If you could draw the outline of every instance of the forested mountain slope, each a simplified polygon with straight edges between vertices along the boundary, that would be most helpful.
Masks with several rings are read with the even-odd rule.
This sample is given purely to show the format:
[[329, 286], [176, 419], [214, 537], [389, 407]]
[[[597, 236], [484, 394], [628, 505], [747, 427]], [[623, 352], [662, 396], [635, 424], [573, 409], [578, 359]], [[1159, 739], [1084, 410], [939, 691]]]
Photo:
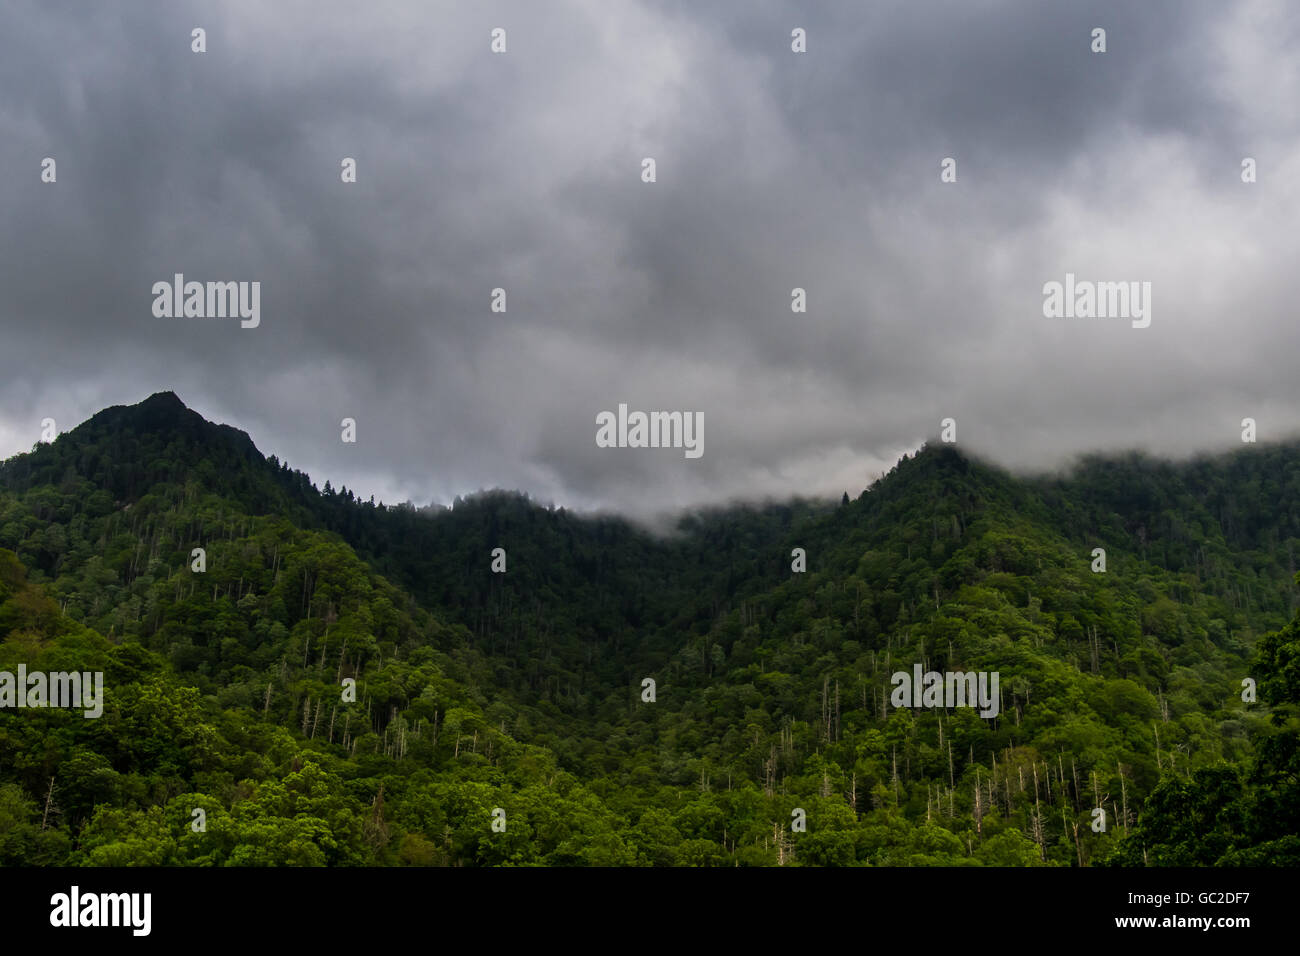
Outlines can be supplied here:
[[[1300, 862], [1294, 705], [1300, 694], [1295, 623], [1300, 447], [1280, 444], [1175, 465], [1134, 456], [1086, 459], [1070, 476], [1017, 478], [945, 446], [922, 448], [854, 500], [715, 510], [683, 517], [675, 534], [659, 538], [627, 522], [540, 507], [518, 493], [486, 492], [447, 509], [376, 506], [263, 457], [245, 433], [205, 421], [168, 392], [135, 406], [107, 409], [77, 429], [0, 465], [0, 667], [105, 672], [105, 713], [0, 709], [0, 862], [117, 864], [1089, 864]], [[892, 674], [922, 670], [998, 673], [998, 716], [963, 707], [903, 709], [891, 705]], [[1243, 702], [1244, 677], [1259, 681], [1259, 703]], [[491, 571], [493, 548], [506, 550], [506, 573]]]

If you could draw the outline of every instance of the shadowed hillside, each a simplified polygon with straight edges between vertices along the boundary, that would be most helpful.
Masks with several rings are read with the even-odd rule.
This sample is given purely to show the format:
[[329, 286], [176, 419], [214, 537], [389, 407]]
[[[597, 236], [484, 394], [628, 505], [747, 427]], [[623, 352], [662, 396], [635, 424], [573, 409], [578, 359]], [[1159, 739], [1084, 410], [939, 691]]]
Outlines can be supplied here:
[[[940, 444], [908, 457], [854, 500], [716, 509], [682, 516], [675, 534], [659, 538], [626, 521], [540, 507], [518, 492], [484, 492], [442, 510], [365, 503], [262, 455], [244, 432], [207, 422], [167, 392], [134, 406], [107, 409], [68, 434], [0, 465], [0, 670], [103, 670], [106, 704], [99, 720], [56, 709], [0, 709], [0, 863], [331, 864], [1059, 865], [1296, 862], [1300, 822], [1293, 714], [1300, 447], [1279, 444], [1176, 465], [1133, 455], [1087, 459], [1068, 477], [1018, 478]], [[997, 673], [997, 716], [966, 707], [896, 707], [893, 674], [921, 670]], [[1244, 677], [1259, 681], [1259, 702], [1243, 702]], [[493, 572], [493, 549], [504, 548], [505, 573]], [[202, 807], [207, 830], [190, 827]]]

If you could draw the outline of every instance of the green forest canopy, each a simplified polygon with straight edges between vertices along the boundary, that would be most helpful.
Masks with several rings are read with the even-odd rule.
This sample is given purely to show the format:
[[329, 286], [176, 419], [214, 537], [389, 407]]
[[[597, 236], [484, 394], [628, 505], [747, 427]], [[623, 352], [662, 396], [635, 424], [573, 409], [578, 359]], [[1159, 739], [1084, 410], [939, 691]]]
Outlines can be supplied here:
[[[1300, 446], [1275, 444], [1175, 465], [1135, 455], [1085, 459], [1068, 477], [1017, 478], [945, 446], [923, 448], [854, 499], [708, 510], [683, 517], [674, 535], [656, 536], [620, 519], [581, 516], [499, 490], [428, 510], [365, 503], [262, 456], [242, 431], [210, 424], [166, 392], [135, 406], [108, 409], [73, 431], [0, 465], [0, 670], [102, 670], [107, 696], [101, 719], [62, 709], [0, 710], [0, 863], [12, 865], [1221, 865], [1300, 863], [1296, 705], [1300, 698], [1300, 625], [1295, 618]], [[1004, 700], [995, 720], [965, 708], [904, 710], [889, 706], [890, 674], [920, 664], [927, 670], [998, 671]], [[507, 573], [489, 570], [495, 547], [507, 550]], [[807, 572], [791, 572], [793, 548], [806, 550]], [[193, 548], [206, 550], [206, 571], [191, 571]], [[1106, 549], [1106, 573], [1092, 572], [1095, 547]], [[1258, 682], [1258, 702], [1242, 700], [1246, 677]], [[355, 703], [340, 694], [346, 678], [356, 680]]]

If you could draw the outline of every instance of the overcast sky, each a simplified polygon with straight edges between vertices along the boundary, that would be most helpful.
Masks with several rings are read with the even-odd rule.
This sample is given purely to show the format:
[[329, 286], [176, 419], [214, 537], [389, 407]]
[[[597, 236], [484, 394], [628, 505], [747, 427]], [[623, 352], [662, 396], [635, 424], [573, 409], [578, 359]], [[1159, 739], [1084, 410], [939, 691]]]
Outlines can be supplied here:
[[[534, 0], [515, 2], [4, 2], [0, 22], [0, 457], [31, 448], [46, 416], [66, 431], [101, 408], [171, 389], [204, 416], [245, 429], [263, 452], [367, 497], [421, 504], [499, 485], [572, 507], [644, 512], [744, 497], [855, 493], [953, 416], [959, 443], [1014, 468], [1051, 468], [1079, 452], [1134, 447], [1175, 455], [1239, 444], [1242, 418], [1256, 418], [1261, 440], [1293, 434], [1300, 419], [1298, 276], [1300, 239], [1300, 5], [1283, 2], [858, 2]], [[180, 272], [189, 280], [261, 282], [261, 321], [154, 317], [152, 286]], [[596, 447], [596, 414], [619, 407], [702, 413], [705, 451]], [[1045, 318], [1043, 284], [1079, 280], [1151, 282], [1150, 327], [1121, 318]], [[357, 159], [357, 183], [341, 183], [342, 158]], [[807, 289], [807, 313], [791, 312], [792, 288]], [[340, 441], [342, 418], [357, 420], [357, 443]], [[490, 311], [493, 288], [507, 290], [507, 313]], [[956, 159], [957, 182], [940, 182], [943, 158]], [[1257, 160], [1257, 183], [1242, 183], [1244, 157]], [[43, 158], [56, 159], [57, 182], [41, 182]], [[205, 28], [207, 52], [192, 52], [192, 28]], [[1106, 53], [1092, 53], [1094, 27], [1106, 29]], [[642, 182], [643, 158], [655, 158], [657, 182]], [[805, 29], [807, 53], [791, 51], [793, 29]], [[495, 27], [506, 30], [506, 53], [490, 50]]]

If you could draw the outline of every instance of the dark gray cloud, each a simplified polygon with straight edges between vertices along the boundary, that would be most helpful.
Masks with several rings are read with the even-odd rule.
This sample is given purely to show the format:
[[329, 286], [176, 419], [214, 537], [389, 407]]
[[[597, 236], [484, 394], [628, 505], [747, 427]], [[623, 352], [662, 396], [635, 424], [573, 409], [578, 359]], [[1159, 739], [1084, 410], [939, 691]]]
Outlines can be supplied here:
[[[152, 2], [92, 6], [10, 2], [0, 34], [0, 262], [0, 455], [30, 448], [45, 416], [67, 428], [101, 408], [171, 388], [200, 413], [247, 429], [264, 451], [364, 495], [427, 502], [490, 486], [518, 487], [567, 505], [637, 512], [738, 497], [854, 491], [953, 416], [960, 441], [1013, 467], [1048, 467], [1079, 451], [1140, 445], [1170, 455], [1231, 444], [1248, 415], [1266, 437], [1294, 432], [1300, 405], [1293, 281], [1300, 193], [1300, 12], [1288, 3], [849, 3], [527, 2], [430, 5], [249, 2], [216, 5]], [[261, 327], [243, 331], [235, 320], [155, 319], [150, 286], [179, 272], [191, 279], [261, 281]], [[1042, 317], [1042, 285], [1069, 272], [1087, 280], [1152, 282], [1152, 323]], [[705, 453], [595, 447], [596, 414], [619, 406], [703, 413]], [[339, 442], [341, 418], [358, 420], [358, 444]], [[342, 157], [358, 159], [358, 183], [339, 182]], [[40, 183], [42, 157], [58, 160], [58, 184]], [[939, 161], [957, 158], [958, 182], [939, 183]], [[507, 29], [508, 53], [489, 52], [491, 28]], [[1259, 182], [1241, 183], [1242, 157], [1258, 159]], [[208, 53], [190, 52], [190, 29], [206, 28]], [[792, 28], [807, 29], [808, 53], [790, 52]], [[1106, 28], [1108, 52], [1089, 52], [1092, 28]], [[489, 311], [492, 288], [507, 289], [508, 312]], [[794, 286], [807, 289], [808, 313], [790, 312]], [[640, 182], [644, 156], [656, 158], [658, 182]]]

